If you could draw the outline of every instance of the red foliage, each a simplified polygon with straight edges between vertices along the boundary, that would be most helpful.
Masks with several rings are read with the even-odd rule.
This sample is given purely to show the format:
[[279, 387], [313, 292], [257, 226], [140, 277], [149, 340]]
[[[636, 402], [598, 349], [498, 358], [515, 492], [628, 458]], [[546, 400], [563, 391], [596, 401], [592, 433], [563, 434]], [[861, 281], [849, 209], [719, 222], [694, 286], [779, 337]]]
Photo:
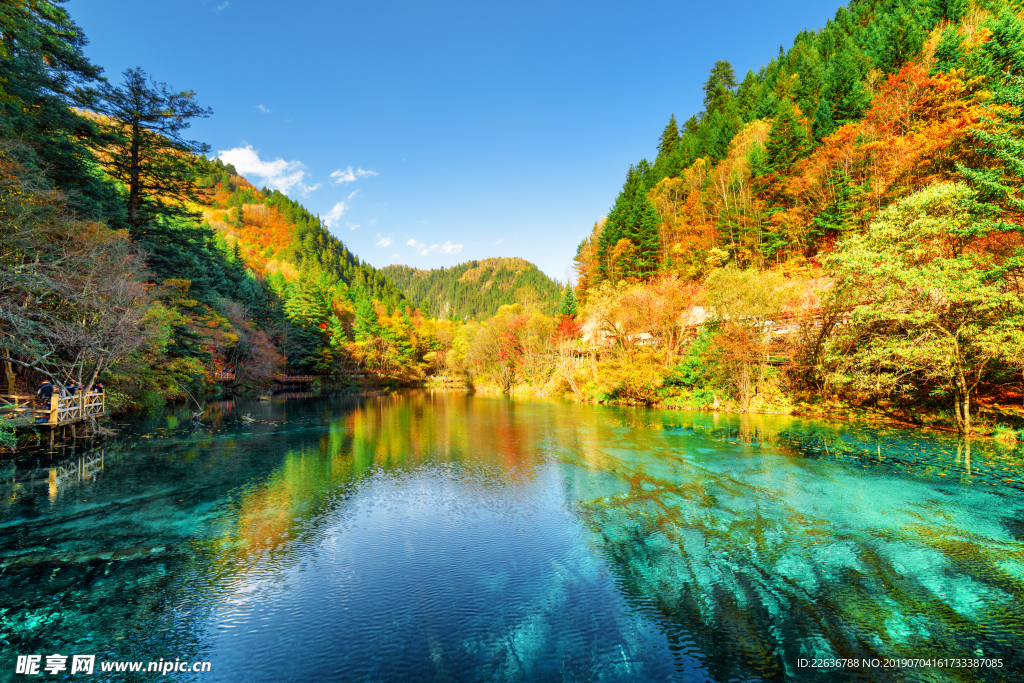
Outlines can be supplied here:
[[554, 330], [552, 336], [553, 341], [557, 344], [566, 341], [578, 338], [582, 330], [582, 324], [569, 315], [562, 316]]

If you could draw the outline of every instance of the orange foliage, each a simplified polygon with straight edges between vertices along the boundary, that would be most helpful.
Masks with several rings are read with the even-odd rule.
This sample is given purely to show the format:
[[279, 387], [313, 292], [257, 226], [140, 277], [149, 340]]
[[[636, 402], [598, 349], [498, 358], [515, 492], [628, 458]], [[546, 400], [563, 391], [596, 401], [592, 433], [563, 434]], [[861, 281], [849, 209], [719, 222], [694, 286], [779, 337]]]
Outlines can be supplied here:
[[811, 156], [797, 164], [785, 185], [786, 216], [806, 227], [815, 216], [836, 199], [835, 174], [846, 175], [851, 185], [865, 188], [858, 214], [875, 211], [930, 184], [953, 179], [955, 171], [954, 162], [969, 151], [970, 132], [978, 123], [981, 111], [979, 102], [959, 73], [943, 73], [929, 78], [924, 67], [912, 62], [890, 77], [881, 85], [862, 121], [844, 126], [826, 138]]

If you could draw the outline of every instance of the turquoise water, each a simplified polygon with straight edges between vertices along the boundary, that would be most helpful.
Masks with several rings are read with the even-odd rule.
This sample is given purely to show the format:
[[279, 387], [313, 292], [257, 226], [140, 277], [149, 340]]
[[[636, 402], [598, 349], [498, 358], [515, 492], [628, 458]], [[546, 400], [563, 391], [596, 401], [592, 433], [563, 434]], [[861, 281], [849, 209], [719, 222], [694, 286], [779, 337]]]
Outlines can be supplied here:
[[[967, 444], [943, 435], [772, 417], [748, 417], [582, 406], [422, 392], [383, 397], [317, 398], [216, 404], [198, 427], [179, 411], [121, 424], [119, 436], [100, 444], [0, 460], [0, 680], [27, 680], [15, 673], [18, 654], [96, 655], [96, 671], [71, 679], [129, 681], [1021, 681], [1024, 673], [1024, 454], [980, 440]], [[155, 661], [210, 661], [209, 673], [102, 673], [99, 661]], [[1001, 666], [880, 667], [889, 658], [1001, 661]], [[800, 659], [858, 659], [856, 666], [805, 667]]]

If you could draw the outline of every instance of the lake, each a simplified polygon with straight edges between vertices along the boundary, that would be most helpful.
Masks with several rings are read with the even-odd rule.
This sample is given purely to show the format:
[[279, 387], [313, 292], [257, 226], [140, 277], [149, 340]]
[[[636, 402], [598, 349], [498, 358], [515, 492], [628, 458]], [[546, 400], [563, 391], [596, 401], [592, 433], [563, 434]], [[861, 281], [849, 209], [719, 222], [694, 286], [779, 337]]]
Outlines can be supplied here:
[[[591, 406], [421, 391], [374, 397], [283, 395], [272, 401], [215, 402], [199, 425], [182, 409], [123, 422], [116, 437], [59, 451], [0, 456], [0, 680], [29, 680], [16, 672], [18, 655], [63, 656], [67, 667], [43, 678], [68, 675], [74, 654], [95, 656], [95, 672], [70, 679], [126, 681], [1024, 681], [1024, 453], [980, 439], [964, 444], [954, 436], [853, 423]], [[101, 671], [101, 663], [142, 661], [140, 673]], [[209, 672], [180, 671], [180, 663], [209, 662]], [[175, 667], [165, 675], [146, 671], [149, 662]]]

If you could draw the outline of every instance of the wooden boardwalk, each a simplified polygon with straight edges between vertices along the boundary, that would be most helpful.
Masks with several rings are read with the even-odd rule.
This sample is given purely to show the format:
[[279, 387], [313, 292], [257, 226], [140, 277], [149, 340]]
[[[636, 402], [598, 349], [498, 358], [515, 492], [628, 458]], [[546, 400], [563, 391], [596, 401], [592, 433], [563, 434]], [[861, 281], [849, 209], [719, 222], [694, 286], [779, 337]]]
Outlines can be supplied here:
[[0, 410], [6, 413], [28, 418], [34, 424], [55, 427], [71, 425], [105, 415], [105, 393], [80, 393], [74, 396], [60, 396], [56, 393], [51, 396], [47, 407], [38, 407], [43, 402], [31, 395], [0, 394]]
[[[323, 380], [324, 376], [318, 375], [288, 374], [277, 374], [273, 376], [273, 380], [280, 384], [310, 384], [318, 380]], [[229, 383], [235, 381], [236, 377], [234, 372], [226, 371], [219, 371], [212, 374], [216, 382]]]

